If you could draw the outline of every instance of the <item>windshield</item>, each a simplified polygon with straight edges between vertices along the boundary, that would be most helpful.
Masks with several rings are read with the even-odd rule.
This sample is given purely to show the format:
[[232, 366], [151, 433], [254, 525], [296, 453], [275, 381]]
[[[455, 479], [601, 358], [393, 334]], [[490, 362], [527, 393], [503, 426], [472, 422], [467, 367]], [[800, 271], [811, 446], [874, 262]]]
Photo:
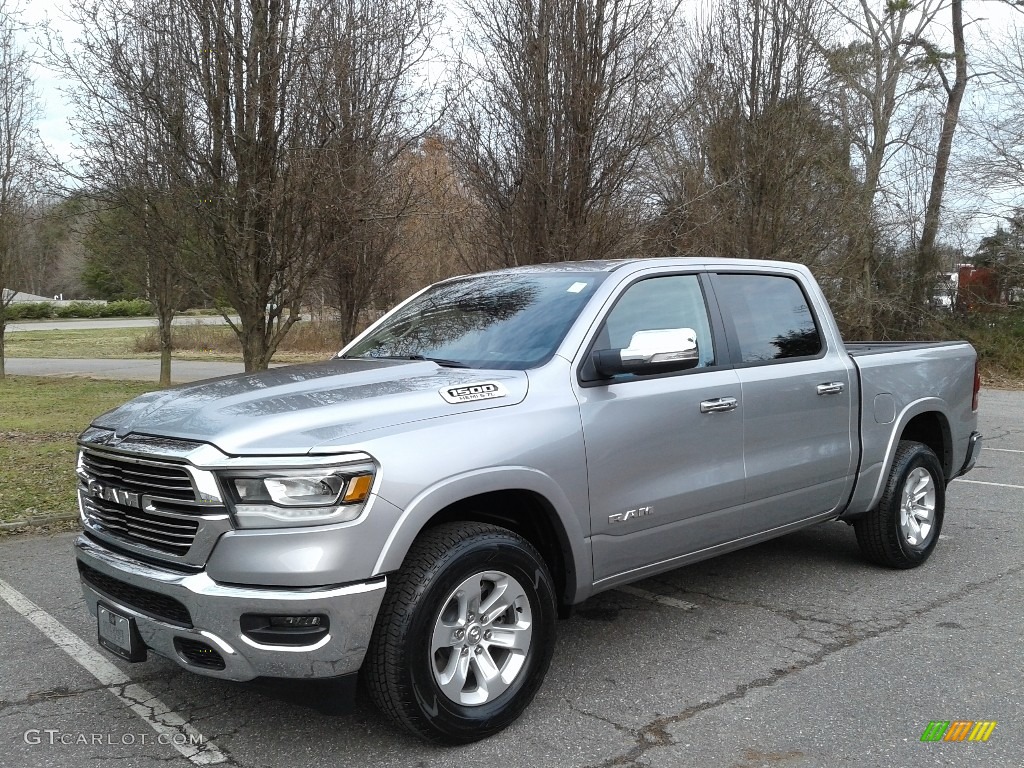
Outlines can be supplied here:
[[384, 323], [346, 352], [345, 357], [432, 359], [442, 364], [463, 367], [521, 370], [537, 366], [550, 359], [564, 335], [605, 275], [597, 272], [514, 273], [475, 276], [446, 282], [432, 287], [386, 319]]

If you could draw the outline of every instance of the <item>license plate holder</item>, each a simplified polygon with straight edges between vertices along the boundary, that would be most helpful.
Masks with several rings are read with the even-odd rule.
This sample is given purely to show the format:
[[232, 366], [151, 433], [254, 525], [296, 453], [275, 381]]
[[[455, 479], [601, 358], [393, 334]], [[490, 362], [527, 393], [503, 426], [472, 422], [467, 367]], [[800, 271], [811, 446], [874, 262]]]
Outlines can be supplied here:
[[97, 609], [97, 624], [98, 640], [101, 646], [125, 661], [132, 662], [138, 662], [145, 661], [147, 657], [147, 650], [139, 632], [134, 618], [124, 615], [99, 602]]

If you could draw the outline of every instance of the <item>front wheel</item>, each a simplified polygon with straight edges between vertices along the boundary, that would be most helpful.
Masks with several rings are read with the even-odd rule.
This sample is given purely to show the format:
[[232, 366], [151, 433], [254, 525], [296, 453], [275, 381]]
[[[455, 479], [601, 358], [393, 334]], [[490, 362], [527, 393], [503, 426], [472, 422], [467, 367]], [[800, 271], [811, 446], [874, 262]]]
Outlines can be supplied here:
[[877, 507], [855, 522], [854, 526], [861, 551], [869, 560], [892, 568], [909, 569], [923, 564], [934, 550], [940, 534], [944, 516], [945, 482], [941, 464], [933, 451], [926, 445], [911, 441], [900, 441], [883, 495]]
[[533, 699], [548, 668], [554, 644], [556, 611], [552, 581], [544, 560], [526, 540], [505, 528], [475, 523], [451, 523], [428, 530], [415, 543], [401, 569], [390, 584], [373, 633], [363, 673], [372, 699], [397, 724], [428, 740], [450, 744], [467, 743], [489, 736], [513, 722]]

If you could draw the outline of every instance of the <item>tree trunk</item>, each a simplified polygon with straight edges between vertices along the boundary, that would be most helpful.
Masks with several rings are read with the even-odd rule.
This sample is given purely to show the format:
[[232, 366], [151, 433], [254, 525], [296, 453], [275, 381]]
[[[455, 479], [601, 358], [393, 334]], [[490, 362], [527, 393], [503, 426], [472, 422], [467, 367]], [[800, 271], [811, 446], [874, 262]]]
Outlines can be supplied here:
[[244, 368], [245, 372], [250, 373], [262, 371], [268, 368], [270, 357], [272, 353], [268, 352], [265, 333], [262, 328], [249, 328], [244, 331], [241, 339], [242, 347]]
[[339, 311], [340, 328], [344, 344], [348, 344], [355, 337], [357, 333], [359, 314], [358, 308], [354, 306], [354, 301], [342, 301]]
[[864, 245], [862, 268], [863, 308], [863, 316], [860, 324], [865, 341], [873, 339], [875, 335], [875, 326], [874, 319], [876, 314], [875, 307], [874, 284], [874, 271], [873, 246], [870, 242]]
[[[6, 323], [5, 319], [0, 318], [0, 380], [4, 379], [6, 375], [5, 370], [5, 343]], [[5, 308], [0, 308], [0, 314], [2, 314]]]
[[158, 330], [160, 345], [160, 364], [159, 385], [163, 387], [171, 386], [171, 355], [173, 346], [172, 337], [172, 323], [175, 312], [158, 308], [158, 320], [159, 326]]
[[955, 77], [952, 87], [948, 89], [948, 97], [936, 154], [936, 161], [927, 203], [916, 267], [913, 295], [913, 307], [920, 308], [928, 298], [927, 294], [938, 268], [935, 243], [940, 223], [941, 209], [953, 140], [958, 121], [960, 107], [967, 83], [967, 62], [962, 11], [962, 0], [951, 0], [952, 26], [954, 45]]

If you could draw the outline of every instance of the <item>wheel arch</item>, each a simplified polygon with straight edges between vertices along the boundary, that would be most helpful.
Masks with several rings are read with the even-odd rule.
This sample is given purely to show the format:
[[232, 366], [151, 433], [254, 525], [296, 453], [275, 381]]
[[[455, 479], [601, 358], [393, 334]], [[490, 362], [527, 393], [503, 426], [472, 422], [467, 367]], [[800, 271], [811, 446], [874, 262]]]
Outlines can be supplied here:
[[582, 528], [572, 506], [561, 490], [547, 475], [530, 468], [503, 468], [450, 478], [422, 492], [405, 507], [375, 566], [374, 575], [395, 571], [400, 568], [412, 544], [421, 533], [440, 524], [459, 521], [489, 523], [511, 530], [529, 541], [541, 554], [550, 569], [562, 607], [575, 604], [589, 595], [593, 580], [589, 538]]
[[956, 470], [953, 466], [954, 448], [951, 429], [946, 412], [946, 402], [938, 398], [931, 397], [918, 400], [905, 406], [893, 422], [893, 427], [886, 445], [884, 457], [860, 473], [849, 507], [840, 519], [852, 522], [875, 507], [881, 499], [886, 481], [891, 471], [900, 440], [910, 440], [923, 443], [935, 452], [947, 481], [952, 478]]
[[929, 410], [917, 414], [910, 419], [903, 428], [899, 437], [899, 441], [904, 440], [918, 442], [928, 446], [937, 456], [942, 466], [944, 475], [947, 480], [954, 475], [953, 458], [953, 449], [950, 425], [945, 415], [940, 410]]

